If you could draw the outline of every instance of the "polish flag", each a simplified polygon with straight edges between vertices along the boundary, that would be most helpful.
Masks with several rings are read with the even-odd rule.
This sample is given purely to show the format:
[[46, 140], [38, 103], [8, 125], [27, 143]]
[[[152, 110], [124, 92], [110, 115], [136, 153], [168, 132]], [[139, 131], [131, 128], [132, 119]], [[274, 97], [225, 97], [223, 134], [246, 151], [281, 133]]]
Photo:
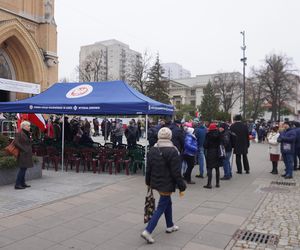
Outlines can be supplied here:
[[42, 115], [43, 114], [38, 114], [32, 113], [34, 114], [28, 114], [28, 121], [29, 121], [37, 126], [43, 133], [46, 128], [46, 125], [45, 120]]
[[23, 121], [26, 120], [34, 124], [35, 124], [43, 133], [46, 127], [46, 124], [44, 119], [42, 115], [40, 114], [19, 114], [18, 112], [17, 116], [18, 120], [18, 126], [19, 128], [19, 124]]

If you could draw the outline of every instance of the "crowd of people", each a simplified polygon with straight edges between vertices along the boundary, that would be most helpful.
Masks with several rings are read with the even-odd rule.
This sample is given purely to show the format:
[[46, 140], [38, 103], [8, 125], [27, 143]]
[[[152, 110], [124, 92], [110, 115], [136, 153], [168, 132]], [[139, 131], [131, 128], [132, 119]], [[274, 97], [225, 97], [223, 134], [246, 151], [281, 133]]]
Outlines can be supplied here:
[[[178, 188], [182, 197], [186, 187], [185, 183], [190, 184], [195, 184], [191, 177], [191, 174], [195, 164], [199, 163], [199, 172], [195, 177], [200, 178], [204, 178], [205, 170], [204, 166], [206, 161], [207, 180], [207, 184], [203, 187], [211, 190], [213, 170], [215, 170], [216, 179], [215, 186], [220, 188], [220, 180], [230, 180], [232, 177], [232, 154], [234, 154], [236, 160], [237, 174], [243, 174], [243, 168], [246, 174], [250, 174], [250, 167], [248, 159], [248, 150], [251, 140], [259, 142], [269, 142], [269, 147], [270, 159], [272, 163], [272, 174], [278, 174], [278, 162], [281, 156], [285, 165], [285, 173], [281, 176], [287, 179], [293, 178], [293, 171], [300, 170], [300, 123], [286, 121], [280, 124], [276, 123], [272, 124], [268, 122], [268, 126], [251, 123], [243, 123], [241, 115], [236, 115], [232, 124], [225, 122], [218, 122], [205, 123], [195, 119], [190, 122], [180, 123], [182, 121], [160, 120], [158, 124], [151, 123], [148, 132], [148, 137], [150, 148], [147, 160], [146, 179], [146, 185], [151, 188], [157, 190], [160, 196], [158, 204], [150, 220], [141, 235], [150, 244], [155, 243], [152, 234], [162, 214], [165, 214], [166, 226], [166, 233], [172, 233], [179, 230], [179, 227], [173, 223], [171, 194]], [[223, 167], [224, 176], [220, 179], [220, 167]], [[297, 167], [297, 159], [299, 159], [299, 167]]]
[[[232, 162], [234, 153], [237, 174], [243, 174], [243, 169], [246, 174], [250, 174], [250, 167], [248, 159], [248, 150], [251, 141], [259, 143], [268, 143], [269, 147], [270, 159], [272, 163], [272, 174], [278, 174], [277, 164], [281, 158], [284, 162], [286, 169], [285, 173], [283, 177], [288, 178], [292, 178], [291, 168], [294, 171], [300, 169], [300, 123], [287, 121], [280, 123], [274, 123], [261, 121], [256, 123], [251, 122], [243, 123], [241, 115], [235, 115], [233, 123], [225, 122], [203, 122], [196, 119], [183, 123], [179, 120], [171, 121], [172, 120], [161, 119], [158, 124], [151, 123], [148, 132], [148, 138], [150, 147], [154, 146], [157, 140], [157, 134], [160, 128], [167, 127], [172, 131], [172, 141], [180, 153], [182, 164], [182, 175], [188, 184], [195, 184], [191, 176], [192, 171], [195, 165], [199, 165], [199, 171], [195, 177], [198, 178], [203, 178], [206, 170], [208, 181], [204, 188], [212, 188], [212, 173], [215, 168], [216, 175], [216, 187], [220, 187], [220, 180], [230, 180], [232, 177]], [[224, 175], [221, 178], [219, 168], [222, 167]], [[299, 160], [299, 166], [296, 165]]]
[[[66, 116], [64, 119], [64, 140], [68, 143], [78, 144], [88, 146], [92, 146], [94, 142], [93, 137], [97, 137], [101, 134], [104, 138], [104, 140], [112, 143], [114, 148], [118, 146], [118, 145], [123, 144], [125, 137], [129, 148], [135, 146], [142, 136], [144, 138], [144, 124], [144, 120], [139, 120], [131, 119], [128, 124], [123, 124], [122, 119], [110, 119], [104, 118], [100, 123], [97, 117], [90, 121], [87, 118], [83, 119], [75, 116], [70, 119]], [[55, 117], [51, 116], [46, 122], [46, 128], [44, 136], [45, 140], [61, 141], [62, 135], [62, 127], [63, 125], [61, 117]]]
[[[158, 125], [150, 124], [148, 135], [149, 145], [154, 146], [157, 140], [156, 133], [163, 127], [168, 127], [172, 132], [172, 141], [180, 153], [182, 165], [182, 175], [187, 184], [195, 184], [191, 176], [193, 168], [197, 163], [199, 166], [199, 173], [194, 177], [199, 178], [204, 178], [205, 170], [205, 166], [206, 164], [207, 179], [207, 183], [204, 188], [212, 189], [212, 179], [213, 169], [216, 173], [216, 187], [220, 187], [220, 180], [230, 180], [232, 177], [232, 165], [230, 160], [233, 152], [236, 156], [237, 173], [242, 175], [242, 164], [247, 175], [250, 173], [249, 161], [247, 157], [249, 144], [249, 134], [247, 125], [242, 122], [242, 117], [237, 114], [235, 121], [232, 125], [225, 122], [216, 123], [216, 122], [207, 123], [199, 121], [197, 118], [190, 122], [181, 123], [178, 119], [173, 122], [170, 120], [161, 120]], [[219, 167], [224, 167], [224, 176], [220, 177]]]

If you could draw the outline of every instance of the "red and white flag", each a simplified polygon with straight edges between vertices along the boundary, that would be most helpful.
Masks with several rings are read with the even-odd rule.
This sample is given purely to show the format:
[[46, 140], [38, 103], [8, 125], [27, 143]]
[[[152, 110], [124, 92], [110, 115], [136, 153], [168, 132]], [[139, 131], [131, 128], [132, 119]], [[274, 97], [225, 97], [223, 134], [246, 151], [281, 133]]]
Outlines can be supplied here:
[[45, 120], [41, 114], [36, 114], [32, 113], [34, 114], [17, 114], [18, 120], [18, 126], [19, 128], [19, 124], [23, 121], [26, 120], [34, 124], [43, 132], [45, 131], [46, 125]]

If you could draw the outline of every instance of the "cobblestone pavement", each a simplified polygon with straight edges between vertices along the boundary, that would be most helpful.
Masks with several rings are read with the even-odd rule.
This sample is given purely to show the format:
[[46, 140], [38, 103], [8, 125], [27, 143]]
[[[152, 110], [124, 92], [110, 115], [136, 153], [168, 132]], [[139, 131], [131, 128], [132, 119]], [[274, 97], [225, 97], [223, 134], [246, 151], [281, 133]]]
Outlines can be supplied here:
[[[243, 225], [241, 229], [248, 230], [251, 232], [256, 233], [271, 235], [272, 239], [269, 244], [265, 242], [257, 242], [245, 239], [233, 240], [227, 249], [232, 249], [236, 250], [241, 249], [300, 249], [300, 188], [299, 184], [300, 176], [300, 171], [294, 171], [294, 178], [289, 181], [280, 176], [285, 171], [280, 171], [282, 172], [268, 184], [261, 184], [258, 188], [256, 192], [261, 193], [266, 193], [265, 197], [251, 218]], [[281, 163], [281, 169], [283, 170], [283, 163]]]

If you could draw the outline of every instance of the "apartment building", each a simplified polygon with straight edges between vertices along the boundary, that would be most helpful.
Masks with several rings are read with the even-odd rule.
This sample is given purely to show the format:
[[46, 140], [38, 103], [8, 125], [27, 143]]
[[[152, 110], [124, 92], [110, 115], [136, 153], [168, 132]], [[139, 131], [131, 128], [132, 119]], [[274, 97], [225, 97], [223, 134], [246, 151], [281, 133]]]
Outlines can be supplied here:
[[127, 75], [131, 74], [133, 70], [135, 65], [141, 60], [141, 55], [140, 53], [129, 48], [129, 45], [113, 39], [112, 40], [108, 40], [94, 43], [94, 44], [82, 46], [80, 50], [79, 61], [79, 70], [80, 68], [79, 76], [80, 80], [84, 80], [85, 74], [91, 78], [88, 80], [95, 81], [118, 80], [125, 80]]

